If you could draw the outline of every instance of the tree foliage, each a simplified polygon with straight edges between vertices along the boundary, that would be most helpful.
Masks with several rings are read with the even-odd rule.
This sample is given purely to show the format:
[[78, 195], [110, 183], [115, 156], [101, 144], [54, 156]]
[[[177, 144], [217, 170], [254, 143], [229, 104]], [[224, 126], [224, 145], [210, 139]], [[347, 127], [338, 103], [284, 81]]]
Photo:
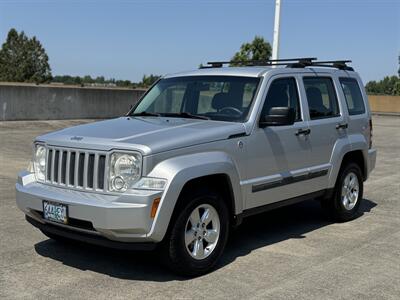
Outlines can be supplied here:
[[161, 76], [157, 75], [150, 74], [149, 76], [145, 75], [143, 76], [142, 80], [139, 84], [139, 86], [144, 87], [148, 87], [150, 86], [160, 78], [160, 77]]
[[372, 94], [391, 95], [395, 95], [400, 96], [400, 78], [396, 76], [385, 76], [383, 80], [377, 81], [371, 81], [366, 84], [366, 90], [368, 94]]
[[231, 65], [236, 66], [243, 65], [239, 62], [254, 60], [266, 60], [270, 59], [272, 53], [272, 49], [270, 43], [264, 40], [264, 38], [259, 36], [255, 36], [255, 37], [251, 43], [243, 43], [241, 46], [239, 51], [235, 53], [235, 54], [231, 60], [232, 61]]
[[94, 86], [113, 86], [130, 88], [134, 88], [138, 85], [128, 80], [117, 80], [113, 78], [107, 79], [106, 80], [104, 76], [100, 76], [93, 78], [89, 75], [86, 75], [82, 77], [78, 76], [62, 75], [58, 75], [53, 77], [52, 82], [55, 83], [60, 83], [68, 85], [79, 85], [83, 86], [87, 85]]
[[48, 55], [43, 47], [36, 37], [28, 38], [22, 30], [19, 34], [13, 27], [8, 33], [6, 41], [2, 46], [0, 50], [0, 81], [29, 82], [33, 82], [40, 83], [49, 81], [51, 78], [51, 70], [48, 61]]
[[54, 76], [52, 80], [53, 83], [59, 83], [71, 85], [92, 86], [106, 86], [111, 87], [113, 86], [129, 88], [143, 87], [146, 88], [150, 86], [157, 80], [161, 77], [160, 76], [151, 74], [150, 76], [144, 75], [140, 83], [135, 83], [128, 80], [117, 80], [113, 78], [109, 79], [105, 79], [104, 76], [100, 76], [93, 78], [89, 75], [86, 75], [82, 77], [79, 76], [61, 75]]

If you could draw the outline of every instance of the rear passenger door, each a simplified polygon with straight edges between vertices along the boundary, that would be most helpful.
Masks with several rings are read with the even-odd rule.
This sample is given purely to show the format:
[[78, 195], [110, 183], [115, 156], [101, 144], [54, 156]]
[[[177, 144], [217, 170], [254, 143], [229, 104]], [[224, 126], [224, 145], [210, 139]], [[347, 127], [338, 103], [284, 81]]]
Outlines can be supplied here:
[[314, 190], [321, 190], [327, 188], [328, 180], [328, 175], [331, 168], [331, 157], [336, 143], [342, 139], [347, 139], [347, 124], [344, 117], [341, 113], [341, 109], [335, 84], [333, 78], [329, 76], [303, 76], [304, 93], [307, 100], [309, 117], [308, 125], [310, 129], [309, 140], [311, 149], [310, 162], [310, 174], [312, 178], [309, 182], [310, 187]]

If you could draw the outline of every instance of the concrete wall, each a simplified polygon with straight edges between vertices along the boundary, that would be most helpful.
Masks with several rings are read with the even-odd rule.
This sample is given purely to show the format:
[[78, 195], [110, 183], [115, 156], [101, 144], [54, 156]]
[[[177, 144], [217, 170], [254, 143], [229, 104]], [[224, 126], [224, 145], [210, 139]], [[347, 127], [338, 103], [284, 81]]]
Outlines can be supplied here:
[[110, 118], [123, 115], [129, 111], [130, 106], [137, 102], [145, 90], [139, 90], [116, 88], [67, 87], [63, 86], [43, 85], [7, 83], [0, 83], [0, 120], [37, 120], [60, 119]]
[[[35, 120], [68, 119], [109, 118], [124, 115], [129, 109], [143, 94], [146, 90], [140, 89], [104, 88], [92, 88], [87, 87], [42, 85], [14, 83], [0, 83], [0, 120]], [[369, 95], [370, 108], [374, 112], [400, 114], [400, 96], [391, 96]]]
[[395, 113], [400, 114], [400, 96], [394, 96], [374, 95], [370, 95], [368, 96], [371, 109], [374, 112], [391, 113]]

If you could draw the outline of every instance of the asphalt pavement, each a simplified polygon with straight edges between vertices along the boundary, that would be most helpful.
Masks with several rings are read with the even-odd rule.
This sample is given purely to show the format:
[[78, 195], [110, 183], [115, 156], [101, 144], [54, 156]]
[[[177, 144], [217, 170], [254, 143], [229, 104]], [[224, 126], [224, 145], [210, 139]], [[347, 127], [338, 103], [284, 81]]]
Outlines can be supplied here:
[[25, 221], [23, 213], [16, 208], [14, 187], [18, 170], [26, 168], [32, 152], [31, 142], [34, 137], [45, 132], [86, 122], [81, 120], [69, 121], [0, 122], [0, 299], [22, 298], [27, 299], [126, 299], [149, 298], [290, 299], [400, 299], [400, 117], [374, 116], [374, 144], [378, 151], [376, 168], [366, 183], [360, 217], [350, 222], [338, 224], [327, 221], [316, 201], [310, 201], [283, 208], [246, 219], [241, 227], [233, 233], [221, 262], [215, 271], [199, 278], [189, 279], [176, 276], [159, 265], [156, 252], [122, 252], [77, 244], [63, 244], [50, 240]]

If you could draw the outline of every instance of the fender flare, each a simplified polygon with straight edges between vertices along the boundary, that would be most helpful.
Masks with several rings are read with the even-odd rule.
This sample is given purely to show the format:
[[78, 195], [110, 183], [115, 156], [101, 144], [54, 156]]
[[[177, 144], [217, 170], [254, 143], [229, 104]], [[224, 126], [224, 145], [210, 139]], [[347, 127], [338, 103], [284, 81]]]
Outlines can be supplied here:
[[179, 196], [185, 184], [191, 180], [209, 175], [222, 174], [227, 175], [230, 181], [232, 189], [234, 208], [235, 214], [240, 213], [243, 209], [243, 199], [240, 187], [240, 181], [237, 169], [232, 159], [226, 153], [218, 151], [207, 152], [185, 155], [171, 158], [163, 161], [156, 165], [153, 169], [147, 176], [150, 177], [165, 178], [168, 182], [161, 199], [157, 212], [150, 230], [147, 237], [157, 242], [161, 241], [166, 233]]
[[349, 135], [347, 139], [340, 140], [335, 144], [330, 161], [332, 166], [329, 176], [328, 183], [328, 188], [332, 188], [335, 186], [337, 177], [339, 173], [343, 160], [345, 155], [350, 152], [360, 150], [363, 154], [364, 164], [365, 168], [367, 165], [367, 161], [368, 151], [365, 149], [368, 149], [368, 144], [366, 138], [361, 134], [352, 134], [354, 135]]

